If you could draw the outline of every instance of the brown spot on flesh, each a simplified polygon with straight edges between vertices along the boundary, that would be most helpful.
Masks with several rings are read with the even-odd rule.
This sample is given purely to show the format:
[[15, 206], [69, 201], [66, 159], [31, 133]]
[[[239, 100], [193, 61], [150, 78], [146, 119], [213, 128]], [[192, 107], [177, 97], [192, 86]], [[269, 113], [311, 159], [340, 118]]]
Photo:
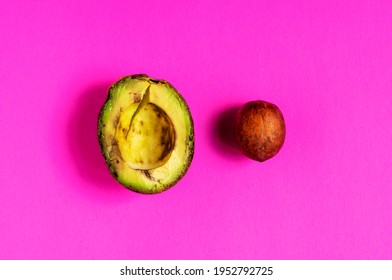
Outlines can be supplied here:
[[116, 128], [119, 122], [120, 116], [121, 115], [117, 115], [113, 121], [114, 128], [115, 126]]
[[134, 93], [133, 96], [133, 102], [135, 103], [139, 103], [141, 100], [141, 94], [139, 93]]
[[114, 138], [112, 138], [111, 141], [111, 146], [113, 147], [118, 145], [117, 140]]
[[121, 159], [123, 162], [123, 159], [119, 149], [117, 140], [113, 137], [111, 140], [110, 144], [111, 150], [109, 152], [109, 157], [111, 162], [113, 162], [117, 159]]
[[150, 170], [140, 170], [142, 174], [150, 180], [155, 182], [156, 180], [157, 182], [157, 179], [153, 177], [149, 171]]
[[144, 122], [142, 121], [140, 121], [140, 125], [143, 126], [144, 124]]

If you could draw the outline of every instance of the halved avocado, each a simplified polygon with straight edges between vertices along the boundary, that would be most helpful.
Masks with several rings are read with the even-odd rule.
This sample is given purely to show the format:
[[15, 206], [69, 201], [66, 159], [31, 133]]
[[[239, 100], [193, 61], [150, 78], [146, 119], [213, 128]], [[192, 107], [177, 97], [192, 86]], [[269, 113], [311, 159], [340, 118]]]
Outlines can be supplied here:
[[174, 185], [185, 175], [192, 161], [194, 150], [194, 125], [188, 105], [184, 99], [173, 86], [166, 81], [153, 79], [146, 75], [141, 74], [124, 77], [110, 87], [107, 98], [100, 112], [98, 122], [98, 135], [101, 151], [112, 176], [121, 184], [132, 191], [148, 194], [159, 193], [168, 189]]

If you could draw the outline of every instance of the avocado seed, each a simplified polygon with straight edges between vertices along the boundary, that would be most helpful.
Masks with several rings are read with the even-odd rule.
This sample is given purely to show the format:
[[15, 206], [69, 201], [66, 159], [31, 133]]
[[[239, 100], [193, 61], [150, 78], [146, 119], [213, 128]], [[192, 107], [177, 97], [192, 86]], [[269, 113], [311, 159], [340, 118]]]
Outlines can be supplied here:
[[236, 139], [238, 145], [243, 154], [251, 159], [261, 162], [271, 158], [277, 154], [283, 145], [285, 138], [285, 134], [286, 128], [284, 119], [282, 113], [276, 105], [265, 101], [252, 101], [245, 104], [241, 107], [236, 117], [235, 131]]

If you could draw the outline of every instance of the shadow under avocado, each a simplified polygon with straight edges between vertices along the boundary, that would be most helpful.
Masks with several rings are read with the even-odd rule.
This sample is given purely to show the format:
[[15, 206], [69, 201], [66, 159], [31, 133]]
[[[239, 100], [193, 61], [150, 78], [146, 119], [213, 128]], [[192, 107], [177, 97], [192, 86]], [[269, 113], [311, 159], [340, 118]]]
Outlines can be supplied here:
[[116, 182], [109, 172], [100, 150], [97, 133], [98, 114], [107, 96], [108, 90], [110, 83], [92, 86], [81, 92], [78, 98], [75, 102], [75, 109], [69, 120], [68, 127], [68, 137], [69, 147], [73, 156], [76, 166], [82, 178], [102, 188], [114, 188], [121, 189], [121, 185]]
[[212, 130], [212, 141], [216, 149], [227, 157], [235, 158], [237, 159], [243, 157], [236, 143], [235, 136], [235, 121], [237, 113], [241, 106], [234, 106], [224, 110], [217, 115], [214, 120]]

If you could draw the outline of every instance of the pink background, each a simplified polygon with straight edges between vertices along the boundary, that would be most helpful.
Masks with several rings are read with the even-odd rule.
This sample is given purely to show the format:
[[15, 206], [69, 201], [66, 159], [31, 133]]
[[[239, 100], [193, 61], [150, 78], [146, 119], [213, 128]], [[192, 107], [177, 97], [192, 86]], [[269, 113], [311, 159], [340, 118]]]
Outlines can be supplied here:
[[[392, 259], [392, 1], [383, 1], [209, 1], [4, 1], [0, 1], [0, 131], [1, 135], [0, 202], [0, 259], [10, 259]], [[110, 175], [100, 154], [96, 136], [97, 114], [106, 97], [108, 87], [123, 75], [143, 73], [170, 81], [185, 97], [191, 109], [195, 123], [196, 149], [194, 160], [186, 176], [172, 189], [159, 195], [147, 196], [134, 193], [118, 185]], [[264, 163], [248, 160], [233, 147], [229, 130], [236, 107], [257, 98], [278, 104], [286, 119], [287, 135], [285, 145], [276, 157]]]

